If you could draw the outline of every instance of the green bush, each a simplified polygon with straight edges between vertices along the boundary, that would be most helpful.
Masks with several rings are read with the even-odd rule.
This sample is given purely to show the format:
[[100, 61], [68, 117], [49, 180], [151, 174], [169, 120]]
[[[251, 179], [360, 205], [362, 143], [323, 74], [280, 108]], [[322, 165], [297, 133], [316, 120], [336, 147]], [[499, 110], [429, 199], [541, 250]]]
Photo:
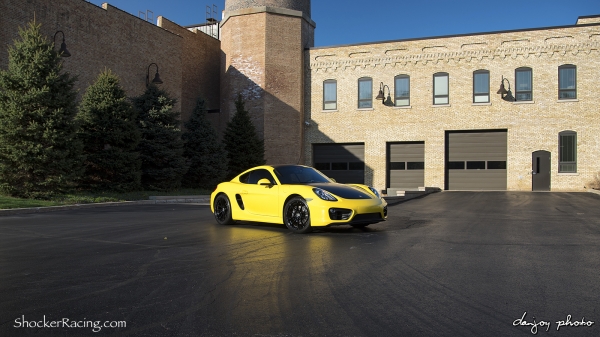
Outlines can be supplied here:
[[72, 190], [83, 172], [82, 144], [76, 137], [77, 126], [74, 121], [77, 111], [74, 87], [75, 78], [62, 71], [61, 58], [48, 41], [40, 32], [40, 25], [33, 22], [25, 29], [20, 29], [20, 37], [9, 50], [8, 70], [0, 70], [0, 190], [9, 195], [28, 198], [46, 198]]
[[154, 85], [150, 84], [143, 95], [134, 98], [134, 106], [138, 112], [137, 124], [141, 132], [141, 140], [138, 147], [142, 164], [142, 175], [141, 180], [143, 188], [150, 190], [172, 190], [180, 187], [182, 178], [187, 171], [188, 167], [183, 155], [183, 142], [181, 138], [181, 131], [178, 126], [180, 113], [172, 111], [176, 100]]
[[84, 144], [84, 152], [86, 159], [84, 163], [85, 173], [81, 181], [81, 186], [86, 189], [97, 190], [110, 190], [122, 192], [135, 190], [141, 188], [141, 162], [137, 148], [140, 141], [140, 133], [136, 123], [137, 114], [127, 99], [125, 92], [120, 85], [118, 77], [109, 70], [100, 73], [94, 84], [87, 88], [80, 104], [78, 118], [80, 125], [78, 136]]
[[185, 141], [184, 150], [184, 155], [189, 165], [189, 169], [183, 179], [183, 185], [187, 187], [212, 189], [220, 182], [224, 180], [227, 174], [227, 156], [224, 148], [211, 124], [206, 117], [205, 101], [199, 98], [190, 118], [184, 125], [186, 130], [181, 137]]
[[265, 163], [264, 154], [264, 141], [257, 135], [255, 127], [251, 120], [249, 112], [245, 108], [241, 94], [239, 93], [235, 103], [236, 109], [236, 113], [228, 124], [223, 139], [228, 159], [229, 179], [244, 171], [255, 166], [262, 165]]

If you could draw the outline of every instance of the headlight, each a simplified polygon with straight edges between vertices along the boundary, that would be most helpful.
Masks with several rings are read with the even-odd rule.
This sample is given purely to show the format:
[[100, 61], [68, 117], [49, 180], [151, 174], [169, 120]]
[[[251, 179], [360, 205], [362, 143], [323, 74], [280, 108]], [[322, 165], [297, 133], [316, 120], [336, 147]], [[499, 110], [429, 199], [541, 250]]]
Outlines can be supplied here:
[[373, 194], [374, 193], [378, 198], [381, 198], [380, 195], [377, 190], [370, 186], [369, 187], [369, 188]]
[[318, 188], [313, 188], [313, 192], [320, 198], [327, 201], [337, 201], [337, 199], [330, 193], [322, 189]]

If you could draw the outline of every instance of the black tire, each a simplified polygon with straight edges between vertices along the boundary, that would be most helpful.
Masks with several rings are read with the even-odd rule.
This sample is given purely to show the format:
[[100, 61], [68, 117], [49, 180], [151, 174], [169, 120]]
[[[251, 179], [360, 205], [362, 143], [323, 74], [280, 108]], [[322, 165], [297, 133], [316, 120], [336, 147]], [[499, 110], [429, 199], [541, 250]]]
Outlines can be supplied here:
[[231, 204], [228, 197], [224, 194], [220, 194], [215, 198], [213, 208], [214, 206], [214, 215], [217, 222], [222, 225], [230, 225], [234, 223], [232, 216]]
[[306, 202], [303, 198], [299, 197], [293, 197], [285, 204], [284, 209], [284, 223], [286, 227], [295, 233], [303, 234], [308, 233], [312, 230], [310, 223], [310, 214], [308, 206]]

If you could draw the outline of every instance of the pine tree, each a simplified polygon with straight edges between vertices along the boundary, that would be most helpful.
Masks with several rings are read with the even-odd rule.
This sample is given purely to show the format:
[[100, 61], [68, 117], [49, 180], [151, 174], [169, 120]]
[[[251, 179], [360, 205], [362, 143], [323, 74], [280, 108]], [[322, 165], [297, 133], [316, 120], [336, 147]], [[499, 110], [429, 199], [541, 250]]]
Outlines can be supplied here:
[[265, 163], [264, 156], [264, 143], [257, 135], [255, 127], [250, 118], [249, 112], [245, 108], [241, 94], [239, 93], [235, 103], [236, 109], [236, 113], [227, 125], [223, 140], [227, 152], [229, 173], [229, 177], [233, 177], [245, 170]]
[[61, 58], [48, 41], [40, 32], [40, 25], [32, 21], [26, 28], [19, 31], [20, 36], [9, 49], [8, 70], [0, 70], [0, 189], [9, 195], [30, 198], [45, 198], [71, 190], [83, 172], [82, 162], [84, 158], [81, 153], [82, 146], [76, 137], [77, 124], [73, 122], [77, 112], [76, 101], [76, 93], [73, 88], [76, 78], [62, 71]]
[[134, 98], [134, 106], [139, 113], [137, 120], [138, 126], [141, 131], [141, 139], [138, 148], [142, 162], [142, 185], [145, 189], [172, 190], [180, 187], [182, 178], [187, 171], [188, 167], [183, 155], [183, 143], [179, 126], [179, 112], [174, 112], [173, 107], [176, 101], [165, 92], [154, 85], [150, 84], [143, 95]]
[[220, 182], [224, 180], [227, 174], [227, 158], [225, 150], [211, 124], [206, 117], [205, 101], [202, 99], [198, 99], [194, 110], [190, 118], [184, 125], [186, 129], [182, 136], [185, 143], [184, 150], [184, 156], [190, 165], [187, 173], [184, 177], [184, 186], [188, 187], [212, 189]]
[[127, 100], [126, 94], [120, 85], [118, 77], [109, 70], [106, 70], [99, 75], [94, 84], [88, 87], [79, 106], [79, 113], [80, 129], [77, 136], [83, 141], [86, 159], [84, 163], [85, 173], [81, 182], [82, 187], [94, 190], [111, 190], [121, 192], [132, 191], [140, 188], [141, 168], [141, 162], [137, 148], [140, 141], [140, 132], [136, 123], [137, 114], [133, 107]]

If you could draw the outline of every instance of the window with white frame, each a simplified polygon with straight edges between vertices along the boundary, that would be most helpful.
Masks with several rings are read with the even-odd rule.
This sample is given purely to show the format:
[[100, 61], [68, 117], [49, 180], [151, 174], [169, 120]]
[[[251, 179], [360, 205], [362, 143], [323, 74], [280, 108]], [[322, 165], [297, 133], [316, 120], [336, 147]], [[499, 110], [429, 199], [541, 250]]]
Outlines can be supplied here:
[[569, 99], [577, 99], [577, 93], [576, 89], [577, 85], [576, 70], [576, 65], [563, 65], [558, 68], [559, 89], [559, 93], [558, 100]]
[[323, 83], [323, 110], [337, 110], [337, 80], [325, 80]]
[[410, 106], [410, 77], [407, 75], [399, 75], [395, 77], [394, 85], [395, 99], [395, 106]]
[[434, 105], [445, 105], [449, 104], [449, 74], [441, 72], [434, 74], [433, 79], [433, 85], [434, 89], [433, 102]]
[[489, 78], [490, 80], [489, 71], [485, 70], [478, 70], [473, 72], [473, 103], [490, 103], [490, 93], [489, 91], [490, 85]]
[[516, 101], [533, 101], [532, 92], [532, 69], [527, 67], [523, 67], [515, 70], [515, 97]]
[[358, 79], [358, 109], [368, 108], [372, 108], [372, 79], [367, 77]]

